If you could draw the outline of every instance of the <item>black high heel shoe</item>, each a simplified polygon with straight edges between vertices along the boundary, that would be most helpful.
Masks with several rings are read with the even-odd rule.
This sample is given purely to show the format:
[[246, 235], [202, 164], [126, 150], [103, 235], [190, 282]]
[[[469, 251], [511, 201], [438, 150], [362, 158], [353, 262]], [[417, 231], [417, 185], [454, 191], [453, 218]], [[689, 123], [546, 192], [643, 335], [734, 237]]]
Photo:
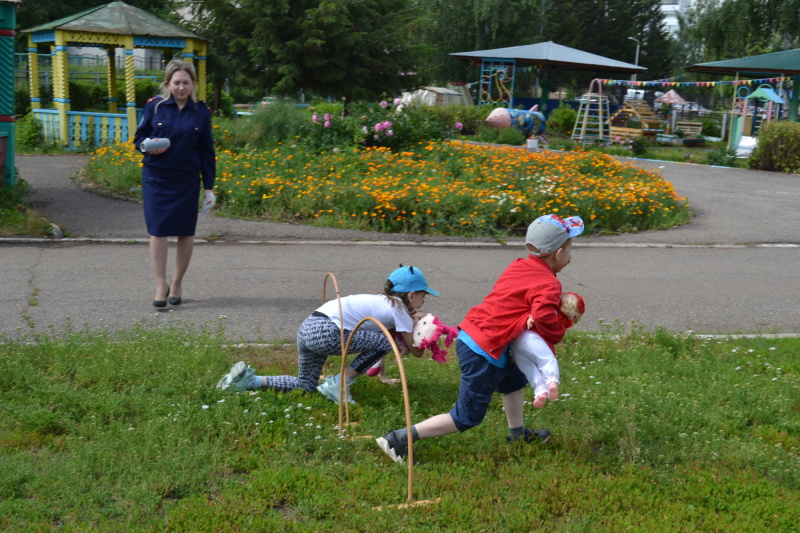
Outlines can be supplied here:
[[[170, 305], [174, 305], [176, 306], [181, 304], [182, 300], [180, 296], [178, 297], [169, 297], [169, 291], [168, 289], [167, 295], [167, 299]], [[171, 283], [170, 282], [170, 287], [168, 287], [169, 290], [171, 287]]]
[[167, 289], [166, 298], [168, 299], [162, 300], [154, 300], [153, 302], [153, 306], [157, 308], [162, 308], [166, 307], [167, 303], [167, 300], [173, 300], [169, 298], [169, 291], [170, 289], [168, 285], [168, 291]]

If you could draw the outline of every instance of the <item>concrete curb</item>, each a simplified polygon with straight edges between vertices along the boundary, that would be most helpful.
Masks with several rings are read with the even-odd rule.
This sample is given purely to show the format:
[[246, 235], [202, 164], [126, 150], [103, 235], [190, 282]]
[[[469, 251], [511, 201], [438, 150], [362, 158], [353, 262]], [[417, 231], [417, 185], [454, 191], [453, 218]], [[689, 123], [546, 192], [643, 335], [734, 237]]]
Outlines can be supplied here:
[[[454, 242], [370, 241], [354, 240], [350, 241], [334, 240], [241, 240], [229, 241], [224, 239], [216, 240], [209, 240], [197, 238], [194, 244], [227, 244], [270, 245], [315, 245], [338, 246], [381, 246], [479, 248], [498, 248], [524, 246], [524, 241], [512, 241], [491, 243], [481, 242]], [[800, 244], [792, 243], [723, 244], [682, 244], [660, 243], [643, 243], [575, 242], [574, 247], [579, 248], [655, 248], [718, 249], [775, 248], [800, 248]], [[0, 244], [51, 244], [70, 243], [93, 244], [146, 244], [150, 242], [148, 238], [68, 238], [56, 239], [48, 238], [6, 237], [0, 239]], [[170, 243], [176, 239], [170, 238]]]

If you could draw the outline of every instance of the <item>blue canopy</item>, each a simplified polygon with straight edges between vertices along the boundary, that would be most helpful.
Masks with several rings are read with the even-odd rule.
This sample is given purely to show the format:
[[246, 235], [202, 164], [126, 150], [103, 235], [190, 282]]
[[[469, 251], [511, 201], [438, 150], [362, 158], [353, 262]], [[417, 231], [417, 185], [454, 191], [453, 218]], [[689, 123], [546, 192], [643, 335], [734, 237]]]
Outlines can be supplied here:
[[784, 100], [778, 96], [774, 89], [769, 87], [761, 86], [745, 98], [750, 99], [768, 100], [778, 104], [784, 104]]

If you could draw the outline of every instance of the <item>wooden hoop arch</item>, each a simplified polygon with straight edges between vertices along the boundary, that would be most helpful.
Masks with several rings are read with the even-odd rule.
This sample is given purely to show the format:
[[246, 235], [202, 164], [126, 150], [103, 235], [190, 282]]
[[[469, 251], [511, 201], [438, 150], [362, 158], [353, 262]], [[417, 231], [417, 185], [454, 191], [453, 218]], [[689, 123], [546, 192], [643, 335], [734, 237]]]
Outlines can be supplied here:
[[[340, 373], [339, 396], [339, 434], [343, 434], [344, 422], [344, 413], [346, 413], [346, 422], [349, 426], [349, 405], [347, 401], [345, 369], [350, 346], [354, 335], [364, 323], [370, 321], [376, 324], [390, 342], [399, 369], [404, 402], [408, 440], [408, 455], [406, 459], [408, 464], [408, 499], [409, 503], [413, 502], [413, 465], [414, 461], [410, 402], [408, 392], [407, 380], [400, 352], [392, 336], [385, 326], [373, 317], [365, 317], [353, 329], [345, 344], [343, 324], [340, 323], [340, 329], [342, 352], [342, 359]], [[334, 275], [329, 272], [324, 278], [322, 299], [324, 304], [328, 278], [332, 279], [334, 286], [339, 307], [339, 314], [343, 317], [341, 301], [338, 284]]]

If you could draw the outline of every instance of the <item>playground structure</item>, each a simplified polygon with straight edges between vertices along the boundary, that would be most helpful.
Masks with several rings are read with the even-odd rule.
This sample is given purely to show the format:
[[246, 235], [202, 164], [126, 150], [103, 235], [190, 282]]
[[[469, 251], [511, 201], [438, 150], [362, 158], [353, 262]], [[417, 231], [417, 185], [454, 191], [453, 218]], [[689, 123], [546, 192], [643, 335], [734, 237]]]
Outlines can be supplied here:
[[572, 134], [572, 139], [578, 141], [583, 145], [590, 143], [608, 144], [610, 140], [610, 127], [609, 122], [610, 114], [608, 97], [602, 94], [602, 88], [599, 80], [595, 79], [590, 84], [589, 92], [581, 96], [579, 100], [579, 107], [574, 128]]
[[[608, 120], [610, 136], [613, 142], [621, 142], [637, 137], [655, 138], [657, 134], [662, 133], [664, 130], [662, 122], [646, 102], [642, 100], [627, 99], [623, 104]], [[640, 125], [637, 127], [629, 127], [629, 122], [634, 119]]]
[[748, 156], [758, 143], [756, 135], [762, 124], [774, 119], [779, 120], [784, 102], [770, 85], [762, 84], [756, 90], [751, 92], [747, 87], [740, 87], [737, 91], [733, 109], [739, 113], [734, 118], [731, 125], [730, 148], [735, 149], [740, 157]]
[[546, 128], [546, 119], [544, 115], [538, 111], [538, 106], [526, 111], [517, 109], [497, 108], [492, 111], [485, 121], [492, 127], [499, 128], [514, 127], [520, 130], [526, 137], [542, 135]]

